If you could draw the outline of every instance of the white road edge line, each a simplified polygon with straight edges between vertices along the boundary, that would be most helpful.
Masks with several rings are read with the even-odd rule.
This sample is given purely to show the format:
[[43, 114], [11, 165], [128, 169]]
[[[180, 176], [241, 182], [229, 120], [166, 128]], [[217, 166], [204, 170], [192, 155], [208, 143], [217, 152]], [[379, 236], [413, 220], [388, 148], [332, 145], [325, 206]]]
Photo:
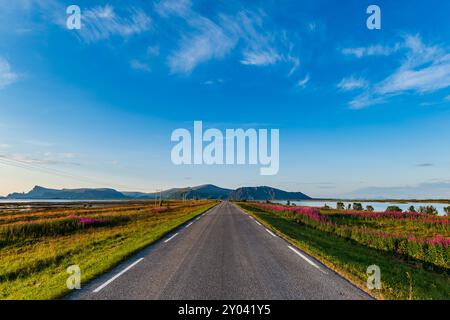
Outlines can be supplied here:
[[177, 233], [175, 234], [163, 242], [165, 243], [169, 242], [171, 240], [179, 234]]
[[257, 224], [261, 226], [261, 222], [260, 224], [257, 220], [254, 219], [254, 220]]
[[138, 263], [142, 261], [145, 258], [141, 258], [136, 261], [110, 279], [98, 287], [94, 290], [93, 289], [93, 293], [97, 293], [108, 285], [123, 274], [129, 270], [133, 267]]
[[318, 269], [325, 274], [327, 274], [327, 272], [323, 271], [317, 264], [312, 261], [307, 257], [300, 252], [294, 248], [292, 246], [288, 245], [288, 248], [294, 252], [311, 265]]
[[276, 237], [276, 235], [269, 230], [267, 229], [265, 229], [268, 233], [274, 237]]
[[185, 226], [185, 229], [192, 225], [193, 222], [190, 222], [189, 224]]

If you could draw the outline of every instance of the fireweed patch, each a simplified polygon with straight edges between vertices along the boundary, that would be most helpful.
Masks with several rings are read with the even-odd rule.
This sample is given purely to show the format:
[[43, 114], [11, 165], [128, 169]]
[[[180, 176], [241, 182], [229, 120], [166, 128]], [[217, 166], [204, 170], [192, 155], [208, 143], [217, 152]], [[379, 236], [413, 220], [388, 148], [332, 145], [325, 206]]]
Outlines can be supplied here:
[[[450, 241], [447, 217], [436, 217], [418, 213], [400, 212], [376, 212], [350, 211], [340, 210], [334, 213], [321, 213], [320, 208], [288, 206], [272, 204], [252, 203], [253, 207], [285, 216], [297, 222], [334, 235], [355, 241], [368, 247], [388, 252], [411, 259], [415, 259], [431, 265], [450, 270]], [[415, 226], [415, 229], [429, 225], [431, 236], [410, 234], [406, 231], [405, 224]], [[393, 229], [393, 225], [398, 227]]]

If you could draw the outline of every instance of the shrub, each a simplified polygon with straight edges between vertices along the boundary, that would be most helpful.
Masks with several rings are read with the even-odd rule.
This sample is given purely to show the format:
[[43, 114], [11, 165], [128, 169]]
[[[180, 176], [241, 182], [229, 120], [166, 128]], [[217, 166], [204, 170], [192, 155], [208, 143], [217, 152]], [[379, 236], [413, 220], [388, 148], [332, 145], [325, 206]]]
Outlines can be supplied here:
[[396, 206], [388, 206], [385, 211], [388, 212], [402, 212], [402, 209], [400, 207]]
[[438, 215], [438, 212], [436, 208], [430, 205], [431, 206], [422, 206], [419, 208], [419, 212], [425, 214], [434, 215]]
[[367, 207], [366, 205], [366, 210], [370, 212], [373, 212], [374, 211], [374, 207], [370, 205], [368, 205]]
[[444, 210], [447, 216], [449, 216], [450, 214], [450, 206], [448, 206], [444, 208]]
[[344, 210], [345, 208], [345, 206], [343, 202], [337, 202], [336, 206], [337, 210]]
[[360, 211], [358, 210], [363, 210], [362, 204], [360, 203], [353, 203], [353, 210]]

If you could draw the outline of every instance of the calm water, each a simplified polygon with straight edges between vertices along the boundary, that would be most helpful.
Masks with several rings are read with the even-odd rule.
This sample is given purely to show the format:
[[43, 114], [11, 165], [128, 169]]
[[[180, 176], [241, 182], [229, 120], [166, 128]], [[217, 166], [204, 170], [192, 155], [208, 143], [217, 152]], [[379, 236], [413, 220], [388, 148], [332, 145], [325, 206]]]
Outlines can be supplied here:
[[[406, 203], [384, 202], [370, 202], [352, 201], [350, 202], [342, 201], [347, 208], [348, 204], [352, 204], [355, 202], [361, 203], [364, 208], [369, 205], [373, 207], [375, 211], [385, 211], [387, 207], [393, 205], [397, 206], [403, 210], [407, 210], [411, 205], [415, 207], [417, 211], [420, 206], [427, 206], [431, 205], [437, 209], [440, 215], [445, 215], [444, 207], [450, 206], [450, 204], [442, 203]], [[300, 205], [304, 206], [323, 207], [325, 204], [333, 208], [336, 208], [336, 201], [311, 200], [303, 200], [301, 201], [291, 201], [292, 204]], [[273, 201], [281, 204], [286, 204], [286, 201]]]

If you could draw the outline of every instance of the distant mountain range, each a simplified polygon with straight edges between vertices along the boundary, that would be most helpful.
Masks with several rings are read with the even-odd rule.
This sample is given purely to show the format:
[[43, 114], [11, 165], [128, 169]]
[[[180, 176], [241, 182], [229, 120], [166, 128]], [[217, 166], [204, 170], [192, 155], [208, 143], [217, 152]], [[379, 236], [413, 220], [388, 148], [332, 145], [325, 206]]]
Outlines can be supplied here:
[[43, 200], [63, 199], [64, 200], [114, 200], [153, 199], [161, 197], [164, 199], [213, 199], [252, 200], [298, 200], [311, 199], [310, 197], [300, 192], [289, 192], [267, 186], [255, 187], [242, 187], [235, 190], [223, 188], [209, 184], [194, 187], [176, 188], [165, 190], [159, 193], [125, 192], [120, 192], [116, 190], [107, 188], [95, 189], [86, 188], [78, 189], [64, 189], [60, 190], [45, 188], [40, 186], [36, 186], [30, 191], [26, 193], [12, 193], [3, 199], [20, 199]]
[[61, 190], [45, 188], [40, 186], [35, 186], [32, 190], [26, 193], [14, 193], [10, 194], [5, 198], [10, 199], [59, 199], [76, 200], [80, 199], [85, 200], [90, 200], [103, 199], [107, 200], [114, 199], [127, 199], [128, 197], [124, 195], [124, 194], [113, 189], [106, 188], [96, 189], [82, 188], [84, 189], [63, 189]]

